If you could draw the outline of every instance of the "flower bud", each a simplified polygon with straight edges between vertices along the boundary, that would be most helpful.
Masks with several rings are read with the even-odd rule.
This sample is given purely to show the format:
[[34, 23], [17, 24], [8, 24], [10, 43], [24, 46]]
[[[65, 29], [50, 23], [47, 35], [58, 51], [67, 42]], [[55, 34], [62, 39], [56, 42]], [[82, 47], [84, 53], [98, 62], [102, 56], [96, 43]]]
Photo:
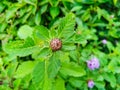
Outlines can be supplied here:
[[88, 86], [89, 88], [93, 88], [94, 86], [95, 85], [93, 80], [89, 80], [88, 82]]
[[103, 44], [107, 44], [107, 40], [105, 39], [103, 39], [102, 42]]
[[52, 51], [56, 51], [61, 49], [62, 45], [62, 41], [60, 39], [56, 38], [54, 39], [52, 39], [50, 43], [50, 48], [51, 46]]

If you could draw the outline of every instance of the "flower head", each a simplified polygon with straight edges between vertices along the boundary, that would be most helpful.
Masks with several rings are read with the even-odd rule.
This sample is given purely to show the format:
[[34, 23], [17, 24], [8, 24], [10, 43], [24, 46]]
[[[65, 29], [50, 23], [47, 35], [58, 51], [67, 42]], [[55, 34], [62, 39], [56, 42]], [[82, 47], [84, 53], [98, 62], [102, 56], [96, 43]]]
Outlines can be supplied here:
[[88, 82], [88, 86], [89, 88], [93, 88], [94, 86], [95, 85], [93, 80], [89, 80]]
[[87, 61], [87, 64], [88, 68], [92, 70], [97, 69], [99, 68], [100, 64], [98, 59], [94, 57], [95, 58], [90, 59], [92, 60]]
[[105, 39], [103, 39], [102, 42], [103, 44], [107, 44], [107, 40]]
[[50, 46], [52, 50], [52, 51], [56, 51], [61, 49], [62, 45], [62, 41], [60, 39], [56, 38], [52, 40], [51, 39]]
[[98, 59], [94, 57], [93, 59], [92, 57], [92, 61], [94, 64], [94, 66], [97, 70], [99, 68], [100, 64]]

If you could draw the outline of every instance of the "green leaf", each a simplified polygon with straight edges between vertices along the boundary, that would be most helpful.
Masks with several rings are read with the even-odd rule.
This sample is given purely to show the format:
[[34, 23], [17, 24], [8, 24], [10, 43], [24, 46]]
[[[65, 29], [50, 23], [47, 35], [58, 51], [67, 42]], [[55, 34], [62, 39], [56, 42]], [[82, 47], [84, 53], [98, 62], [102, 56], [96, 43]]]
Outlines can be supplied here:
[[109, 51], [114, 50], [114, 47], [112, 43], [108, 41], [107, 42], [107, 49], [108, 47]]
[[60, 71], [61, 72], [67, 75], [76, 77], [80, 77], [86, 75], [86, 74], [85, 70], [81, 67], [74, 63], [62, 63], [62, 67]]
[[78, 57], [78, 53], [77, 50], [72, 51], [70, 53], [70, 57], [75, 61], [77, 61]]
[[[62, 0], [63, 2], [66, 1], [64, 2], [74, 3], [74, 0]], [[77, 0], [80, 1], [82, 0]]]
[[75, 90], [75, 88], [73, 88], [69, 83], [68, 85], [67, 83], [66, 90]]
[[7, 21], [11, 18], [15, 16], [15, 14], [18, 9], [18, 7], [17, 6], [13, 6], [9, 8], [6, 13], [6, 21]]
[[60, 62], [69, 62], [70, 61], [69, 54], [70, 53], [66, 52], [63, 51], [61, 52], [56, 53], [58, 58], [60, 59]]
[[65, 87], [65, 81], [61, 78], [57, 78], [55, 82], [55, 90], [66, 90]]
[[110, 1], [108, 0], [98, 0], [99, 3], [104, 3]]
[[21, 57], [29, 55], [36, 51], [38, 48], [39, 50], [39, 47], [34, 45], [34, 41], [32, 39], [28, 38], [28, 39], [25, 40], [27, 41], [15, 41], [8, 43], [3, 46], [3, 49], [6, 53], [11, 54], [15, 56], [21, 56]]
[[80, 44], [85, 45], [87, 44], [87, 40], [85, 36], [83, 35], [76, 35], [75, 38], [75, 42]]
[[48, 75], [50, 78], [54, 78], [57, 74], [60, 68], [60, 62], [58, 58], [57, 59], [55, 54], [48, 60], [50, 60], [48, 68]]
[[118, 0], [113, 0], [114, 5], [116, 5]]
[[48, 76], [46, 72], [45, 75], [43, 86], [42, 85], [41, 90], [52, 90], [52, 80], [48, 78]]
[[117, 63], [116, 59], [112, 58], [114, 59], [110, 61], [108, 65], [108, 70], [113, 72], [114, 74], [115, 72], [117, 67]]
[[71, 9], [72, 13], [73, 11], [77, 11], [81, 9], [83, 7], [81, 6], [76, 6]]
[[108, 81], [108, 83], [109, 81], [112, 88], [113, 86], [113, 89], [116, 85], [116, 78], [114, 74], [112, 73], [104, 73], [103, 75], [104, 79]]
[[18, 35], [21, 39], [26, 39], [27, 37], [31, 37], [33, 32], [33, 29], [28, 25], [24, 25], [20, 27], [17, 33]]
[[98, 19], [100, 19], [102, 15], [102, 11], [98, 6], [97, 9], [97, 15]]
[[43, 60], [42, 62], [38, 62], [35, 66], [35, 68], [33, 70], [32, 75], [32, 79], [33, 83], [37, 86], [41, 85], [41, 82], [42, 84], [45, 76], [45, 62]]
[[4, 6], [1, 2], [0, 5], [0, 13], [4, 10], [5, 6], [5, 4]]
[[0, 23], [0, 32], [2, 32], [6, 29], [7, 25], [6, 23], [2, 23], [1, 25]]
[[103, 87], [105, 87], [105, 83], [103, 82], [95, 82], [95, 86], [100, 90], [107, 90]]
[[4, 85], [0, 85], [0, 90], [13, 90], [11, 88]]
[[8, 66], [6, 71], [7, 71], [8, 76], [12, 78], [18, 65], [18, 62], [14, 62], [14, 63], [9, 64], [9, 66]]
[[25, 4], [21, 4], [17, 3], [15, 4], [14, 4], [10, 7], [9, 8], [6, 12], [6, 21], [7, 21], [11, 18], [15, 17], [17, 10], [23, 6]]
[[89, 9], [85, 11], [81, 18], [82, 18], [83, 21], [86, 21], [90, 19], [91, 15], [90, 14], [90, 10]]
[[103, 17], [108, 21], [112, 20], [110, 18], [110, 17], [109, 13], [105, 10], [103, 9], [101, 12]]
[[36, 59], [41, 58], [46, 58], [46, 56], [48, 56], [51, 52], [49, 48], [43, 48], [39, 50], [37, 51], [39, 52], [34, 53], [32, 57]]
[[42, 40], [48, 40], [49, 38], [49, 30], [45, 27], [41, 25], [42, 26], [36, 26], [35, 29], [34, 33], [34, 37], [37, 37]]
[[38, 90], [52, 90], [51, 87], [52, 89], [52, 85], [51, 81], [52, 83], [51, 79], [48, 78], [47, 69], [47, 62], [45, 61], [40, 61], [42, 62], [38, 62], [35, 67], [32, 73], [32, 80]]
[[35, 17], [35, 21], [36, 25], [39, 25], [41, 21], [41, 16], [40, 12], [37, 12]]
[[40, 8], [40, 14], [42, 14], [46, 12], [47, 10], [48, 5], [46, 4], [44, 5]]
[[60, 12], [58, 7], [51, 7], [50, 10], [50, 15], [51, 15], [53, 19], [57, 16], [58, 16]]
[[69, 38], [72, 34], [73, 35], [75, 23], [75, 18], [74, 14], [70, 13], [71, 14], [66, 15], [61, 21], [58, 27], [58, 31], [59, 37]]
[[22, 80], [23, 79], [17, 79], [13, 82], [14, 90], [17, 90], [18, 89], [20, 84]]
[[120, 67], [118, 65], [115, 69], [115, 73], [120, 73]]
[[68, 44], [70, 43], [67, 44], [62, 46], [62, 50], [67, 51], [71, 50], [75, 50], [76, 48], [76, 46], [72, 44]]
[[49, 2], [51, 5], [52, 6], [58, 6], [59, 2], [59, 0], [49, 0]]
[[84, 81], [72, 78], [70, 78], [69, 81], [72, 86], [79, 88], [83, 85]]
[[34, 5], [36, 6], [37, 4], [37, 0], [22, 0], [25, 2], [29, 4]]
[[22, 18], [21, 20], [22, 24], [27, 22], [27, 19], [30, 17], [31, 13], [30, 11], [29, 13], [25, 14]]
[[25, 62], [24, 62], [18, 66], [18, 68], [16, 72], [15, 73], [15, 77], [18, 78], [22, 78], [29, 74], [31, 74], [32, 71], [34, 66], [34, 62], [32, 61], [27, 61]]
[[4, 65], [3, 64], [2, 58], [0, 58], [0, 66]]

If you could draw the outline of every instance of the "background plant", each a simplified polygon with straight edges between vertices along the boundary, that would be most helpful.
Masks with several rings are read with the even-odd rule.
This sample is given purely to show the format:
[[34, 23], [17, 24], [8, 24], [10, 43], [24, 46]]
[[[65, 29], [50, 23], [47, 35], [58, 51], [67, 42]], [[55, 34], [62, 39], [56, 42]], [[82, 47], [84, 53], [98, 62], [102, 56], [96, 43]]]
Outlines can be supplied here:
[[[0, 3], [0, 49], [0, 89], [3, 90], [56, 90], [86, 90], [90, 89], [95, 90], [120, 90], [120, 75], [119, 77], [120, 69], [120, 60], [119, 62], [120, 54], [120, 40], [119, 29], [120, 21], [119, 23], [120, 11], [120, 2], [117, 0], [39, 0], [2, 0]], [[53, 51], [50, 45], [51, 41], [56, 38], [61, 40], [62, 46], [58, 51]], [[87, 64], [88, 61], [92, 61], [92, 69]], [[93, 61], [95, 57], [99, 62]], [[101, 64], [97, 68], [98, 63]]]

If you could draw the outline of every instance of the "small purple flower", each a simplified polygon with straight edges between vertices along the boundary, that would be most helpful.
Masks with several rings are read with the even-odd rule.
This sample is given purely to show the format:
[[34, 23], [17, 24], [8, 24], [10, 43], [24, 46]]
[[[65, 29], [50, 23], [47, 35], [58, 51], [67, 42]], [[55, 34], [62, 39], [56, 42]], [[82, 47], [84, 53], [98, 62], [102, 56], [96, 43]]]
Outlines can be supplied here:
[[95, 58], [90, 59], [92, 60], [87, 61], [87, 64], [88, 68], [92, 70], [97, 69], [99, 68], [100, 64], [98, 59], [94, 57]]
[[99, 68], [100, 64], [98, 59], [94, 57], [92, 60], [93, 64], [94, 62], [94, 66], [97, 70]]
[[88, 82], [88, 86], [89, 88], [93, 88], [95, 84], [93, 80], [89, 80]]
[[103, 39], [102, 42], [103, 44], [107, 44], [107, 40], [105, 39]]
[[94, 65], [94, 61], [93, 63], [90, 59], [88, 62], [87, 60], [87, 65], [89, 69], [94, 70], [95, 69]]

